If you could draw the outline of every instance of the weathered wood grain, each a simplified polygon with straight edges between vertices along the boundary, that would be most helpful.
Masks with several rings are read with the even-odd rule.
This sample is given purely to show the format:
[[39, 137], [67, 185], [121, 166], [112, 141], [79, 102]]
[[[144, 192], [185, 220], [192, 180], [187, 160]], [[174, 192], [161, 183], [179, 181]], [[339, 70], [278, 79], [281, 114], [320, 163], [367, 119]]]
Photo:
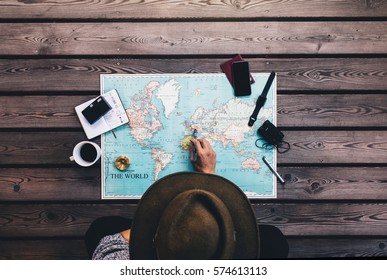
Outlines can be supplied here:
[[72, 151], [74, 147], [78, 142], [86, 140], [86, 136], [82, 133], [74, 132], [69, 133], [41, 132], [4, 132], [0, 134], [0, 164], [28, 164], [57, 165], [70, 163], [69, 157], [72, 155]]
[[[234, 55], [221, 59], [203, 59], [193, 58], [171, 59], [128, 59], [124, 58], [112, 59], [0, 59], [0, 91], [5, 93], [22, 91], [29, 92], [40, 91], [48, 94], [52, 91], [94, 91], [99, 92], [100, 88], [99, 74], [146, 74], [169, 73], [221, 73], [220, 65]], [[387, 58], [285, 58], [281, 59], [269, 58], [247, 58], [252, 72], [267, 72], [276, 71], [278, 76], [278, 91], [337, 91], [344, 90], [363, 91], [382, 90], [387, 91], [386, 81], [387, 77]]]
[[[387, 229], [387, 203], [281, 203], [255, 203], [253, 207], [256, 214], [258, 223], [276, 225], [286, 236], [332, 236], [339, 235], [364, 236], [379, 236], [384, 235]], [[118, 215], [130, 218], [134, 215], [136, 205], [130, 204], [21, 204], [0, 205], [0, 237], [11, 237], [15, 238], [28, 237], [60, 237], [83, 236], [93, 220], [99, 217], [113, 215]]]
[[386, 189], [387, 187], [387, 168], [383, 167], [355, 167], [351, 168], [345, 167], [322, 167], [318, 168], [312, 167], [279, 167], [278, 170], [285, 180], [285, 185], [277, 184], [277, 191], [278, 199], [289, 199], [303, 201], [311, 199], [320, 200], [383, 200], [387, 199]]
[[254, 207], [258, 223], [265, 224], [270, 224], [278, 227], [286, 236], [313, 236], [348, 235], [352, 236], [363, 235], [385, 235], [387, 228], [387, 205], [384, 203], [296, 203], [277, 203], [273, 204], [269, 203], [265, 204], [261, 203], [256, 203]]
[[386, 249], [387, 239], [308, 239], [299, 238], [295, 239], [288, 239], [289, 247], [289, 258], [303, 258], [301, 259], [317, 258], [386, 258], [387, 254], [387, 247]]
[[[382, 164], [386, 162], [387, 144], [387, 131], [285, 131], [285, 140], [290, 143], [291, 148], [287, 153], [278, 155], [278, 162], [281, 164], [355, 164]], [[86, 139], [83, 133], [75, 132], [2, 132], [0, 135], [0, 164], [4, 165], [15, 164], [38, 164], [42, 165], [55, 164], [70, 165], [69, 157], [75, 144]], [[254, 145], [255, 139], [250, 141]]]
[[54, 240], [48, 239], [44, 240], [38, 239], [36, 240], [0, 240], [0, 260], [84, 260], [88, 259], [85, 243], [83, 239], [60, 239]]
[[[387, 199], [387, 167], [323, 167], [319, 168], [313, 167], [279, 167], [278, 171], [285, 178], [286, 184], [277, 186], [277, 200], [292, 200], [301, 202], [311, 200], [348, 200], [352, 201], [371, 200], [381, 201]], [[98, 166], [91, 168], [0, 168], [0, 201], [9, 202], [44, 201], [98, 201], [101, 197], [100, 168]]]
[[29, 205], [23, 204], [0, 205], [0, 237], [10, 237], [14, 238], [23, 237], [70, 237], [72, 236], [83, 237], [92, 222], [99, 217], [108, 216], [121, 216], [129, 218], [133, 217], [136, 206], [135, 204], [114, 204], [110, 203], [108, 204], [33, 204]]
[[0, 23], [0, 55], [208, 55], [213, 54], [224, 55], [236, 53], [253, 55], [266, 54], [387, 54], [387, 25], [386, 21], [348, 22], [282, 22], [243, 22], [214, 22], [210, 24], [206, 22], [181, 22], [177, 24], [173, 22], [129, 23], [122, 22], [114, 23], [41, 23], [37, 24], [11, 23]]
[[78, 168], [38, 168], [34, 169], [28, 168], [20, 168], [0, 169], [0, 201], [88, 201], [92, 200], [96, 201], [101, 199], [100, 168], [96, 167], [86, 168]]
[[252, 72], [278, 72], [278, 125], [282, 127], [291, 149], [288, 153], [278, 155], [279, 171], [286, 181], [285, 185], [278, 185], [278, 200], [253, 200], [253, 206], [258, 222], [277, 226], [289, 237], [290, 258], [387, 257], [385, 234], [387, 230], [387, 167], [387, 93], [387, 2], [350, 0], [332, 1], [315, 0], [271, 1], [176, 0], [172, 1], [147, 0], [141, 1], [45, 1], [41, 0], [27, 1], [5, 0], [0, 2], [0, 164], [0, 259], [85, 259], [84, 233], [95, 218], [108, 215], [134, 216], [136, 200], [100, 201], [100, 163], [91, 168], [81, 168], [68, 160], [76, 143], [86, 139], [73, 108], [99, 92], [99, 75], [122, 73], [135, 74], [158, 73], [221, 73], [219, 65], [239, 52], [249, 61]]
[[277, 97], [277, 118], [279, 126], [287, 127], [310, 126], [341, 127], [339, 128], [350, 127], [387, 127], [387, 94], [371, 94], [367, 95], [359, 94], [337, 94], [331, 95], [321, 94], [319, 95], [281, 95]]
[[286, 131], [284, 140], [290, 143], [291, 147], [287, 153], [278, 155], [278, 162], [290, 164], [293, 163], [336, 164], [340, 163], [351, 164], [374, 164], [386, 162], [387, 148], [387, 131]]
[[[291, 127], [355, 127], [387, 127], [387, 94], [340, 94], [336, 95], [326, 94], [307, 94], [293, 95], [279, 94], [277, 97], [277, 125], [284, 128]], [[75, 112], [74, 107], [92, 98], [92, 96], [66, 96], [32, 95], [30, 96], [0, 96], [0, 103], [4, 106], [0, 115], [0, 128], [82, 128]]]
[[[306, 258], [362, 258], [387, 257], [387, 239], [375, 239], [371, 238], [367, 239], [318, 239], [296, 238], [288, 238], [289, 248], [289, 259]], [[43, 240], [37, 239], [35, 240], [0, 240], [0, 259], [5, 260], [72, 260], [70, 259], [79, 260], [88, 259], [85, 244], [83, 239], [67, 239]]]
[[142, 19], [147, 18], [151, 19], [178, 18], [232, 18], [243, 17], [247, 18], [286, 17], [370, 17], [387, 16], [387, 7], [385, 1], [356, 1], [352, 0], [336, 1], [310, 0], [286, 1], [261, 1], [257, 0], [249, 1], [223, 1], [219, 0], [203, 1], [198, 0], [190, 1], [181, 0], [175, 1], [153, 1], [149, 0], [141, 1], [82, 1], [78, 0], [69, 2], [58, 1], [32, 1], [2, 0], [0, 6], [2, 11], [0, 18], [30, 18], [34, 19], [47, 18], [77, 18], [87, 19], [91, 18], [106, 19]]
[[0, 127], [7, 128], [81, 128], [81, 125], [75, 111], [74, 107], [90, 99], [95, 96], [56, 96], [41, 95], [37, 96], [0, 96], [0, 103], [4, 106], [0, 115]]

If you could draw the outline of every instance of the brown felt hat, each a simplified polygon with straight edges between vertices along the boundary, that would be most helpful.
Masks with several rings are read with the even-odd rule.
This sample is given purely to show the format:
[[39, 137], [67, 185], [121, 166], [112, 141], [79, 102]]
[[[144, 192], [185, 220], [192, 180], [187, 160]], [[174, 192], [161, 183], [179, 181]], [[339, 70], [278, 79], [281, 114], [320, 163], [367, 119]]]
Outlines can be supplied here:
[[258, 228], [253, 210], [249, 201], [241, 189], [230, 181], [217, 175], [192, 172], [178, 172], [164, 177], [153, 184], [144, 194], [138, 205], [132, 225], [129, 248], [131, 259], [255, 259], [259, 257], [260, 240]]

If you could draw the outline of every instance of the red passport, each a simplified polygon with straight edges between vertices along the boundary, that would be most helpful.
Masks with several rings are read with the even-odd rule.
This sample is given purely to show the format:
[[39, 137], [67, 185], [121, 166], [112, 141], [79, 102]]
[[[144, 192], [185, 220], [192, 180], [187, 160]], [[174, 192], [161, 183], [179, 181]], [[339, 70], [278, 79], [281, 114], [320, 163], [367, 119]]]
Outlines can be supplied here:
[[[231, 59], [221, 64], [220, 67], [225, 74], [229, 81], [232, 86], [233, 86], [232, 76], [232, 72], [231, 67], [232, 63], [236, 61], [243, 61], [243, 59], [239, 53], [238, 55]], [[250, 73], [250, 82], [252, 85], [255, 81]]]

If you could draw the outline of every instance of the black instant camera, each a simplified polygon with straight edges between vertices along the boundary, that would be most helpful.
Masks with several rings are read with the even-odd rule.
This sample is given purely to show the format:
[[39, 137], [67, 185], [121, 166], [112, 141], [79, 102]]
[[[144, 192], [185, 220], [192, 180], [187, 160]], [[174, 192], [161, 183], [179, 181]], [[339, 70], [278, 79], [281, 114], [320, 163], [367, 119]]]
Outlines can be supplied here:
[[267, 143], [277, 146], [280, 142], [281, 143], [284, 137], [284, 134], [273, 124], [268, 120], [266, 120], [258, 130], [258, 132]]

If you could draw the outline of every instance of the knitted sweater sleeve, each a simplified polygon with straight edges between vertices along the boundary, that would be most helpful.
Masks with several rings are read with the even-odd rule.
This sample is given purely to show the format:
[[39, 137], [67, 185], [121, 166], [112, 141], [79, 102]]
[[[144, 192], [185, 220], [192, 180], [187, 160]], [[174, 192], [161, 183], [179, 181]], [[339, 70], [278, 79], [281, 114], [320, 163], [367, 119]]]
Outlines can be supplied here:
[[116, 234], [103, 237], [100, 241], [93, 254], [92, 259], [95, 260], [126, 260], [130, 259], [129, 250], [129, 242], [123, 238], [120, 233], [116, 233]]

